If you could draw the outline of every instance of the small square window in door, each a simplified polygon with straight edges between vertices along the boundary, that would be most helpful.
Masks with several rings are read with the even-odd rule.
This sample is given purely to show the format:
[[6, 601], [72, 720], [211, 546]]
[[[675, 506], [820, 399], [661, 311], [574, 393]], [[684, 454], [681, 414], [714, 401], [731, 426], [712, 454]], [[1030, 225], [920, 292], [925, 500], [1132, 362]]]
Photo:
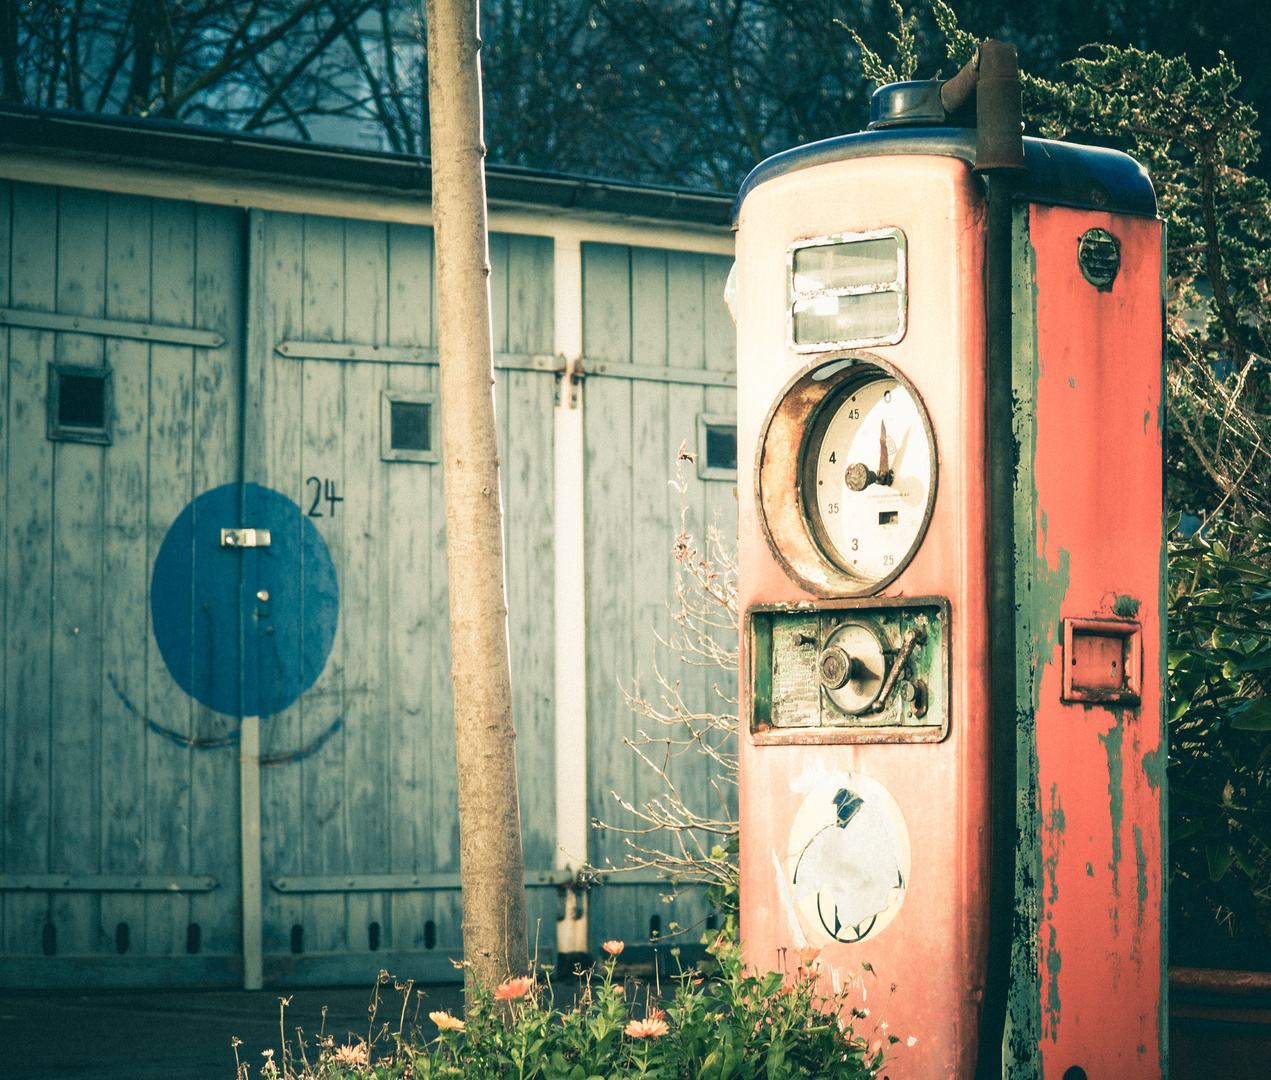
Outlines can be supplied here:
[[381, 458], [386, 461], [435, 462], [439, 460], [439, 440], [437, 436], [437, 399], [435, 394], [401, 391], [384, 391], [382, 395], [381, 426]]
[[719, 415], [699, 414], [697, 420], [697, 462], [699, 478], [709, 480], [717, 479], [735, 481], [737, 473], [737, 423], [735, 417]]
[[113, 412], [112, 369], [76, 365], [50, 364], [48, 379], [48, 438], [52, 440], [108, 445], [112, 442], [111, 423]]

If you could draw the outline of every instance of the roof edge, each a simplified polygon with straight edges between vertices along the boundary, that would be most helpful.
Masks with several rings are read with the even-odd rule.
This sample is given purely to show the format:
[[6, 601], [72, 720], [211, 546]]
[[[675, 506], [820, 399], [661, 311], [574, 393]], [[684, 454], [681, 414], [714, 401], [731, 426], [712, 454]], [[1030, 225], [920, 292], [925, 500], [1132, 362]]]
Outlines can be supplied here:
[[[262, 177], [280, 177], [309, 186], [370, 188], [423, 198], [431, 198], [431, 166], [429, 157], [350, 147], [324, 145], [145, 118], [109, 116], [4, 103], [0, 105], [0, 148], [55, 152], [118, 163], [159, 162], [205, 170], [229, 171]], [[726, 229], [730, 226], [733, 194], [656, 185], [486, 163], [487, 196], [490, 201], [556, 209], [620, 215]]]

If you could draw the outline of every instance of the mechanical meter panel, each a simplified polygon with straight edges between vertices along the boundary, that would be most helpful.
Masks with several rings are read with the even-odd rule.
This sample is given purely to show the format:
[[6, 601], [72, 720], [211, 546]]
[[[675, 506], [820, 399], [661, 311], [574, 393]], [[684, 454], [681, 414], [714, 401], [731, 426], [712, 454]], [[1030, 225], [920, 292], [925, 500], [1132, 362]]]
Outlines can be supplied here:
[[[736, 206], [737, 260], [729, 291], [738, 331], [739, 590], [743, 613], [740, 784], [742, 940], [756, 968], [794, 970], [796, 950], [821, 949], [815, 965], [830, 987], [852, 982], [867, 961], [877, 980], [861, 987], [860, 998], [888, 995], [891, 1030], [921, 1042], [896, 1066], [909, 1077], [968, 1077], [974, 1072], [988, 961], [992, 763], [987, 271], [990, 234], [986, 180], [975, 171], [977, 133], [950, 125], [939, 120], [846, 136], [790, 151], [761, 164], [744, 184]], [[1117, 253], [1117, 213], [1154, 218], [1156, 205], [1142, 169], [1116, 152], [1025, 139], [1021, 172], [1012, 185], [1023, 216], [1006, 228], [1027, 231], [1029, 205], [1099, 211], [1079, 263], [1078, 236], [1072, 237], [1070, 290], [1102, 291]], [[1078, 627], [1089, 656], [1134, 659], [1139, 640], [1118, 627], [1107, 648]], [[898, 84], [920, 97], [938, 84]], [[1106, 700], [1131, 700], [1119, 681]], [[1011, 258], [1028, 259], [1026, 241]]]

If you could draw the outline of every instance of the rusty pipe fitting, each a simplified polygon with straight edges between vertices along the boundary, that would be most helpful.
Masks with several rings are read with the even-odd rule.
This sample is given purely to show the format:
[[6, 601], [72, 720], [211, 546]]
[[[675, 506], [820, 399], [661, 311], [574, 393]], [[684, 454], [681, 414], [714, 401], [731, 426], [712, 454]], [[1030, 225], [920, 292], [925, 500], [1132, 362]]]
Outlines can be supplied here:
[[978, 46], [973, 56], [954, 77], [943, 83], [940, 89], [941, 102], [946, 112], [950, 114], [956, 113], [970, 98], [975, 91], [979, 76], [980, 52]]
[[981, 43], [978, 52], [978, 77], [975, 84], [977, 103], [977, 129], [976, 172], [1015, 171], [1025, 170], [1022, 127], [1022, 86], [1014, 47], [1004, 42], [990, 39]]

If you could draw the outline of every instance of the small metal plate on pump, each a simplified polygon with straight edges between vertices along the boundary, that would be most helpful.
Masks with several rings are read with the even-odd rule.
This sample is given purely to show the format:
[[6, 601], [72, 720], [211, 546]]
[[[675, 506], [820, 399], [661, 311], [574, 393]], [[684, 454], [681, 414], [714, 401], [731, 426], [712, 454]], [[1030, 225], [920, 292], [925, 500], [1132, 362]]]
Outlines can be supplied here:
[[805, 605], [761, 605], [747, 611], [745, 620], [751, 681], [751, 735], [757, 743], [877, 742], [929, 742], [942, 740], [948, 732], [949, 669], [949, 603], [944, 597], [831, 601], [812, 608]]

